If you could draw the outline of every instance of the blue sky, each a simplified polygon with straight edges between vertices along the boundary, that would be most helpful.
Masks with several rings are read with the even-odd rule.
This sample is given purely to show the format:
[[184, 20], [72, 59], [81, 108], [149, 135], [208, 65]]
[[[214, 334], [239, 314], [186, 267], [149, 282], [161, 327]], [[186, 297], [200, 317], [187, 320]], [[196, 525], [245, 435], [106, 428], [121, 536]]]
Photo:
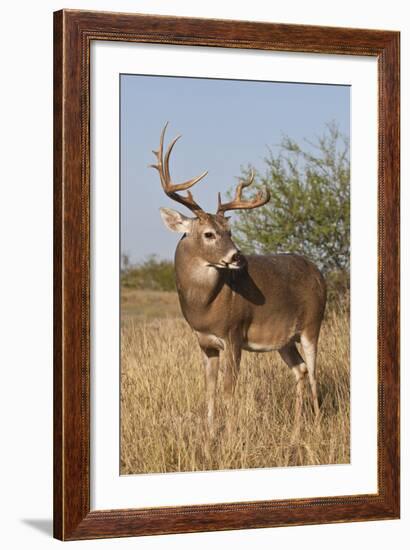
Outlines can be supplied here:
[[160, 133], [166, 121], [169, 121], [166, 144], [179, 133], [182, 137], [174, 148], [170, 161], [171, 173], [174, 182], [180, 182], [208, 170], [208, 176], [193, 188], [194, 199], [206, 210], [215, 212], [218, 190], [224, 195], [235, 184], [243, 166], [251, 164], [258, 170], [265, 172], [264, 160], [270, 147], [274, 152], [284, 134], [300, 142], [305, 138], [312, 140], [323, 133], [326, 122], [335, 121], [347, 136], [350, 132], [350, 88], [345, 86], [209, 79], [133, 75], [120, 75], [121, 125], [121, 250], [135, 263], [152, 254], [171, 259], [180, 236], [166, 229], [160, 217], [159, 208], [165, 206], [177, 209], [186, 215], [191, 215], [187, 209], [166, 197], [162, 190], [157, 171], [149, 167], [155, 160], [152, 150], [158, 147]]

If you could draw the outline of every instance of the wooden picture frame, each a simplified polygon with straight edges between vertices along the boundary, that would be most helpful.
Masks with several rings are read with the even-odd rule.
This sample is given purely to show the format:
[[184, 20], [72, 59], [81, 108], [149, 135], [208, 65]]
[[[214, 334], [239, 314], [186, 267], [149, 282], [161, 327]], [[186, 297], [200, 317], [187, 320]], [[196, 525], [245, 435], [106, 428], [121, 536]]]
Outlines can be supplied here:
[[[54, 405], [54, 537], [66, 540], [219, 530], [389, 519], [398, 518], [400, 509], [399, 442], [399, 101], [399, 32], [174, 17], [64, 10], [54, 13]], [[378, 493], [318, 498], [134, 509], [90, 510], [90, 166], [89, 131], [90, 111], [90, 45], [93, 40], [101, 40], [297, 52], [367, 56], [377, 57], [379, 103], [378, 162]]]

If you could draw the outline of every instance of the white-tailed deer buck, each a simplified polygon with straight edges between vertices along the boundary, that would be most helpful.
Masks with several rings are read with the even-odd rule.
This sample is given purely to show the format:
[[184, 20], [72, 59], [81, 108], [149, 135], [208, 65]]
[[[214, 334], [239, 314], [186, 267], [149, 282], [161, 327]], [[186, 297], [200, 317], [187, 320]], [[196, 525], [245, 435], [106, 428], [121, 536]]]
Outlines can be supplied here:
[[[177, 246], [175, 256], [176, 285], [183, 315], [197, 336], [204, 360], [207, 402], [208, 429], [213, 433], [215, 396], [220, 359], [224, 360], [224, 390], [226, 395], [233, 395], [239, 370], [242, 350], [262, 352], [277, 350], [296, 377], [295, 428], [299, 430], [303, 399], [303, 381], [307, 372], [312, 392], [315, 414], [319, 413], [315, 368], [319, 334], [326, 302], [326, 286], [323, 276], [313, 263], [301, 256], [292, 254], [254, 255], [243, 256], [232, 240], [228, 217], [224, 216], [227, 210], [250, 209], [265, 205], [271, 197], [267, 189], [250, 200], [242, 199], [242, 189], [252, 184], [253, 177], [239, 183], [233, 200], [223, 204], [219, 193], [217, 214], [205, 213], [194, 200], [190, 188], [204, 177], [207, 172], [186, 182], [175, 184], [171, 181], [169, 166], [170, 155], [179, 135], [171, 142], [164, 156], [163, 151], [166, 124], [160, 136], [159, 150], [154, 152], [158, 163], [152, 166], [158, 170], [163, 189], [167, 196], [190, 209], [195, 217], [189, 218], [170, 208], [161, 208], [161, 215], [168, 229], [184, 234]], [[297, 341], [301, 343], [305, 358], [300, 355], [296, 345]]]

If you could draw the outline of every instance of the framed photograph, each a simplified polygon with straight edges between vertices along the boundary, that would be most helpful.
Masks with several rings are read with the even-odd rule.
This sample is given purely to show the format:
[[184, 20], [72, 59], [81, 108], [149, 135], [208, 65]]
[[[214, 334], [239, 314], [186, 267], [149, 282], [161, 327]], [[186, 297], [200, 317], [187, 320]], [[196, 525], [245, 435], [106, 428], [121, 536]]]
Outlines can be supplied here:
[[54, 13], [54, 537], [67, 540], [389, 519], [399, 518], [399, 32], [67, 10]]

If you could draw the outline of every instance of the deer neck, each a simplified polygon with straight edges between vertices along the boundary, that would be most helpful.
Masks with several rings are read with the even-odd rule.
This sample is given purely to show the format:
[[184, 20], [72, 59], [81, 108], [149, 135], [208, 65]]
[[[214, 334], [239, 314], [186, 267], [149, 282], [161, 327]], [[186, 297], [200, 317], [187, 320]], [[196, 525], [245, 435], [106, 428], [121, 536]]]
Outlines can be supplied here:
[[219, 270], [209, 265], [202, 259], [198, 255], [194, 248], [183, 238], [178, 244], [175, 256], [175, 268], [177, 288], [181, 304], [185, 314], [189, 308], [194, 311], [209, 310], [218, 299], [223, 291], [228, 275], [225, 270]]

